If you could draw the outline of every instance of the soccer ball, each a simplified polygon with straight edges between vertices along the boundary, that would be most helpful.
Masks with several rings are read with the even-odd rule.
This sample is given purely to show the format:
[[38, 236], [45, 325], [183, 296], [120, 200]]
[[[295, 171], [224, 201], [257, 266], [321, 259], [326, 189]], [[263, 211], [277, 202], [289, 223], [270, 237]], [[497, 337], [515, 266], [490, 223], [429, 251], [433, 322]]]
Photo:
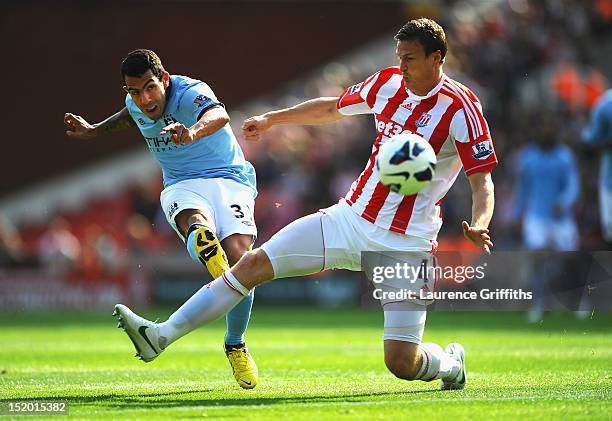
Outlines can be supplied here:
[[376, 165], [381, 183], [386, 186], [393, 192], [399, 193], [407, 196], [416, 194], [430, 183], [434, 174], [436, 162], [436, 155], [430, 144], [424, 139], [416, 134], [406, 132], [392, 137], [381, 146], [376, 161]]

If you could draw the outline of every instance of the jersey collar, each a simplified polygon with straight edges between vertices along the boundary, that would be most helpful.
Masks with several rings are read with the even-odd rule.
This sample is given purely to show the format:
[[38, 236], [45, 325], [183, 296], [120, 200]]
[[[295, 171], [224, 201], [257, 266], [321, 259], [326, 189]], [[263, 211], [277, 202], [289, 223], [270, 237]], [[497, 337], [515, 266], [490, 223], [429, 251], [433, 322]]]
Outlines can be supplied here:
[[414, 101], [421, 101], [425, 99], [429, 98], [435, 95], [439, 92], [443, 85], [447, 77], [443, 72], [442, 75], [440, 82], [430, 91], [426, 94], [427, 95], [421, 96], [417, 95], [411, 91], [407, 88], [406, 89], [406, 90], [408, 94], [408, 99]]

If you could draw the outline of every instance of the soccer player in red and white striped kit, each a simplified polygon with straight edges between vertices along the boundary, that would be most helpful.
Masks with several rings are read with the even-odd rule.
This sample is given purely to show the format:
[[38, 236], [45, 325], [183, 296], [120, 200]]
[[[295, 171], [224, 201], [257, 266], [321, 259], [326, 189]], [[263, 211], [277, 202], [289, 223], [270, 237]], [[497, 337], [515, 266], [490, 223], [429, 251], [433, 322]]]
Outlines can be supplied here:
[[[361, 251], [400, 251], [415, 255], [417, 264], [424, 255], [431, 256], [437, 247], [436, 238], [442, 223], [440, 204], [463, 167], [472, 190], [472, 223], [461, 222], [464, 235], [487, 254], [493, 245], [488, 230], [494, 207], [494, 188], [490, 173], [497, 163], [488, 127], [478, 99], [469, 89], [445, 75], [442, 68], [448, 49], [443, 29], [434, 21], [422, 18], [406, 23], [396, 35], [398, 66], [383, 69], [362, 82], [348, 88], [338, 97], [323, 97], [307, 101], [290, 108], [273, 111], [247, 119], [242, 128], [246, 139], [258, 141], [262, 132], [277, 124], [325, 124], [356, 114], [373, 114], [377, 133], [370, 157], [364, 170], [353, 184], [346, 196], [335, 205], [292, 222], [259, 248], [246, 253], [232, 269], [197, 292], [164, 323], [153, 323], [136, 315], [123, 305], [116, 307], [132, 339], [154, 357], [171, 343], [192, 330], [225, 314], [256, 286], [272, 279], [316, 273], [326, 269], [362, 270]], [[384, 355], [387, 368], [401, 379], [430, 381], [440, 379], [442, 389], [462, 389], [466, 383], [465, 352], [459, 343], [448, 344], [445, 350], [435, 343], [421, 343], [426, 316], [426, 304], [418, 300], [401, 301], [381, 299], [384, 315]], [[380, 147], [391, 137], [405, 131], [416, 133], [429, 141], [437, 155], [436, 171], [432, 183], [416, 195], [405, 196], [392, 192], [379, 182], [375, 162]], [[383, 282], [382, 289], [393, 292], [399, 286]]]

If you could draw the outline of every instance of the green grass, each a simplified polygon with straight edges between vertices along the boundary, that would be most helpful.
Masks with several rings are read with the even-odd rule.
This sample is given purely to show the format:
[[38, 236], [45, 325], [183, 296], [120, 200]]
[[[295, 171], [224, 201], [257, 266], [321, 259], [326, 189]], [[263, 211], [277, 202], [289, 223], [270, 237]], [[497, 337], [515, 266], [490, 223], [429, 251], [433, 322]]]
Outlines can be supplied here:
[[[260, 308], [255, 310], [248, 338], [249, 345], [260, 367], [260, 385], [252, 391], [241, 390], [234, 382], [221, 348], [224, 325], [221, 321], [192, 333], [175, 344], [153, 363], [145, 364], [133, 358], [132, 345], [122, 331], [115, 329], [111, 315], [79, 314], [0, 315], [0, 399], [68, 399], [71, 419], [166, 419], [191, 418], [260, 420], [279, 419], [423, 419], [587, 419], [610, 419], [612, 412], [612, 316], [596, 314], [591, 320], [577, 321], [570, 315], [551, 315], [538, 325], [526, 325], [523, 314], [465, 313], [430, 314], [424, 340], [445, 344], [456, 339], [465, 345], [468, 360], [469, 383], [464, 391], [439, 392], [438, 383], [406, 382], [395, 378], [385, 369], [382, 357], [382, 316], [380, 311]], [[169, 311], [162, 310], [147, 314], [153, 317], [165, 317]]]

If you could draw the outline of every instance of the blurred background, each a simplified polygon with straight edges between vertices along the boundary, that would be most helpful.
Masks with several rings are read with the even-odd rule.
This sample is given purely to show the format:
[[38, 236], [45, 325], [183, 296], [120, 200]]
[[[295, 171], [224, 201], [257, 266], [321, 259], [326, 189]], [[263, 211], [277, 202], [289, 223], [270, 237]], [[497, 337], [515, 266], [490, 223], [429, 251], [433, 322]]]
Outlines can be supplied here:
[[[375, 134], [371, 116], [352, 117], [324, 127], [284, 126], [272, 130], [260, 144], [246, 143], [238, 132], [246, 117], [319, 96], [337, 95], [382, 68], [396, 64], [394, 34], [408, 20], [422, 16], [436, 19], [445, 29], [450, 46], [444, 71], [473, 90], [482, 102], [500, 163], [493, 173], [496, 192], [496, 209], [491, 228], [497, 250], [610, 250], [601, 230], [601, 212], [598, 207], [600, 160], [606, 149], [591, 148], [582, 139], [593, 108], [612, 81], [612, 0], [357, 1], [166, 1], [83, 2], [57, 1], [51, 11], [45, 1], [7, 2], [0, 17], [5, 80], [2, 113], [6, 131], [0, 161], [0, 309], [12, 311], [107, 308], [119, 301], [141, 306], [176, 305], [210, 279], [207, 273], [188, 258], [184, 245], [169, 228], [159, 205], [162, 175], [136, 129], [88, 142], [66, 138], [62, 121], [65, 111], [79, 114], [94, 124], [121, 109], [125, 100], [118, 66], [125, 55], [136, 47], [156, 50], [170, 74], [183, 74], [206, 81], [229, 110], [232, 126], [248, 158], [256, 168], [259, 193], [255, 211], [259, 245], [292, 220], [333, 204], [344, 194], [366, 164]], [[346, 304], [369, 305], [368, 286], [361, 275], [336, 270], [308, 279], [292, 279], [259, 287], [256, 303], [316, 303], [325, 307]], [[470, 218], [471, 197], [467, 179], [462, 174], [442, 204], [445, 222], [439, 237], [441, 250], [471, 250], [462, 236], [460, 220]], [[531, 207], [548, 208], [552, 222], [563, 212], [565, 223], [574, 227], [578, 235], [573, 243], [532, 246], [524, 235], [523, 220]], [[558, 150], [564, 165], [550, 166], [560, 173], [541, 178], [525, 156], [539, 152], [553, 159]], [[562, 211], [529, 191], [552, 191], [564, 198]], [[541, 181], [561, 180], [552, 188]]]

